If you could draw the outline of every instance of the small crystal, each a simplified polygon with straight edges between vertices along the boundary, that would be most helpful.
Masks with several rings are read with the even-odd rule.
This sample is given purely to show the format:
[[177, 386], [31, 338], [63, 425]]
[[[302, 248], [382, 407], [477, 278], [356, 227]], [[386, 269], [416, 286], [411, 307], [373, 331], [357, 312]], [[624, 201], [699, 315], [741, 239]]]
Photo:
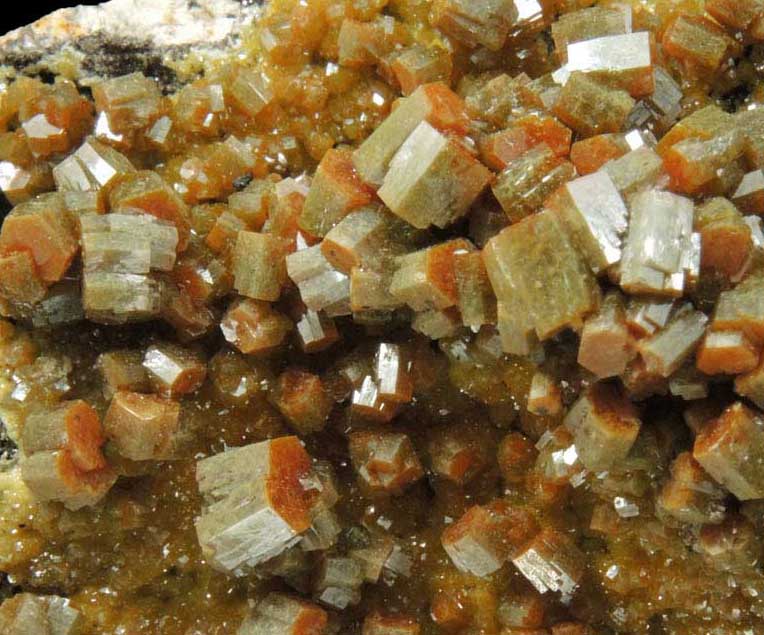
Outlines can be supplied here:
[[324, 311], [329, 317], [350, 314], [349, 299], [349, 277], [334, 269], [322, 253], [320, 245], [316, 245], [293, 253], [286, 257], [287, 272], [290, 278], [298, 287], [302, 300], [309, 309], [316, 311]]
[[613, 500], [614, 509], [621, 518], [631, 518], [639, 516], [640, 511], [638, 505], [623, 497], [615, 497]]

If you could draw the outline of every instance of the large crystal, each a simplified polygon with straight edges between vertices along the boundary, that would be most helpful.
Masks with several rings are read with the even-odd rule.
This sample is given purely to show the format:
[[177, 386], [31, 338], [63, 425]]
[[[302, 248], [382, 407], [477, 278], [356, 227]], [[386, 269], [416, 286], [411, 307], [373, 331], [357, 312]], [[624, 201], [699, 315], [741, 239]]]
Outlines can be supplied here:
[[116, 177], [136, 171], [131, 162], [123, 155], [112, 148], [90, 138], [75, 152], [53, 168], [53, 176], [59, 190], [92, 191], [100, 191], [114, 183]]
[[160, 282], [151, 276], [127, 273], [94, 271], [83, 274], [83, 306], [89, 319], [109, 323], [122, 323], [131, 321], [152, 319], [158, 316], [161, 309], [162, 287]]
[[225, 339], [243, 353], [252, 354], [267, 352], [272, 350], [281, 345], [293, 327], [291, 320], [271, 307], [268, 303], [249, 299], [243, 299], [232, 304], [220, 322], [220, 328]]
[[110, 442], [121, 456], [133, 461], [164, 460], [174, 458], [174, 445], [180, 424], [180, 404], [172, 400], [155, 396], [120, 390], [114, 394], [104, 419], [104, 429]]
[[668, 55], [677, 59], [698, 76], [718, 70], [735, 45], [735, 41], [730, 38], [719, 25], [710, 20], [703, 17], [684, 14], [678, 14], [663, 33], [662, 43], [665, 51]]
[[582, 330], [578, 355], [578, 363], [585, 368], [601, 378], [613, 377], [622, 374], [625, 370], [628, 363], [634, 355], [632, 348], [632, 339], [626, 321], [623, 300], [619, 293], [613, 292], [606, 296], [598, 312], [587, 319]]
[[370, 206], [350, 213], [327, 233], [321, 245], [322, 252], [332, 265], [344, 273], [350, 273], [354, 267], [364, 267], [379, 268], [384, 260], [385, 252], [395, 248], [394, 238], [391, 234], [395, 224], [393, 216], [380, 208]]
[[316, 311], [325, 311], [330, 317], [348, 314], [350, 310], [349, 301], [349, 277], [333, 268], [322, 252], [319, 244], [311, 247], [297, 251], [287, 256], [286, 261], [287, 271], [290, 278], [298, 287], [302, 300], [309, 309]]
[[695, 265], [686, 261], [687, 255], [692, 253], [692, 234], [694, 206], [691, 200], [666, 192], [647, 190], [636, 195], [632, 203], [630, 225], [623, 252], [620, 284], [625, 291], [632, 293], [643, 293], [674, 296], [681, 295], [687, 286], [689, 274]]
[[250, 118], [256, 117], [264, 108], [270, 104], [274, 96], [270, 78], [260, 69], [240, 67], [233, 75], [226, 87], [226, 100]]
[[744, 31], [750, 29], [760, 28], [760, 23], [763, 16], [764, 18], [764, 8], [760, 0], [707, 0], [705, 7], [706, 11], [715, 19], [720, 23], [733, 29]]
[[7, 635], [79, 635], [84, 627], [84, 620], [80, 611], [71, 606], [70, 599], [55, 595], [40, 595], [29, 593], [20, 593], [3, 602], [0, 608], [0, 626]]
[[678, 370], [688, 357], [693, 353], [703, 336], [708, 319], [706, 315], [693, 309], [691, 305], [684, 305], [678, 309], [665, 327], [650, 337], [642, 339], [637, 343], [637, 349], [641, 355], [649, 372], [668, 377]]
[[333, 406], [333, 401], [317, 375], [295, 368], [290, 368], [280, 375], [274, 388], [272, 399], [277, 408], [299, 434], [305, 435], [320, 431], [324, 426]]
[[404, 434], [388, 432], [370, 432], [352, 432], [349, 441], [349, 448], [352, 464], [362, 484], [372, 492], [380, 492], [399, 493], [423, 476], [424, 472], [411, 440]]
[[694, 194], [701, 192], [701, 188], [709, 186], [715, 179], [719, 178], [722, 170], [743, 154], [744, 148], [744, 139], [740, 131], [734, 130], [705, 141], [697, 139], [687, 139], [675, 144], [664, 153], [664, 166], [671, 179], [672, 188], [681, 193]]
[[707, 333], [696, 355], [696, 365], [699, 370], [708, 375], [718, 375], [722, 374], [737, 375], [754, 370], [759, 363], [760, 349], [740, 331], [712, 331]]
[[656, 501], [658, 516], [663, 519], [670, 517], [681, 522], [694, 524], [713, 523], [720, 523], [725, 518], [724, 492], [693, 457], [691, 452], [683, 452], [676, 457], [670, 467], [670, 475], [659, 494]]
[[23, 480], [38, 499], [45, 501], [53, 500], [62, 502], [68, 509], [75, 510], [95, 504], [104, 497], [116, 480], [116, 475], [107, 465], [101, 450], [104, 440], [100, 419], [94, 409], [83, 401], [71, 401], [62, 404], [54, 410], [32, 417], [25, 423], [22, 441], [24, 456], [21, 466]]
[[759, 169], [746, 173], [733, 195], [732, 198], [735, 204], [741, 211], [752, 214], [760, 214], [764, 213], [764, 171]]
[[464, 253], [460, 252], [454, 255], [454, 270], [458, 299], [458, 306], [463, 324], [476, 331], [485, 324], [495, 324], [497, 319], [496, 297], [490, 284], [481, 252], [472, 251]]
[[63, 203], [60, 198], [52, 194], [46, 194], [16, 206], [4, 220], [0, 234], [0, 252], [5, 254], [21, 251], [28, 252], [34, 261], [39, 277], [47, 283], [56, 282], [64, 276], [79, 250], [74, 230], [63, 208]]
[[183, 395], [195, 392], [205, 380], [207, 368], [204, 358], [195, 351], [165, 342], [148, 346], [142, 362], [155, 392], [168, 397], [178, 398]]
[[566, 427], [572, 432], [578, 457], [587, 469], [597, 471], [606, 470], [626, 458], [637, 438], [641, 425], [637, 410], [625, 395], [618, 389], [607, 383], [596, 383], [588, 389], [580, 399], [569, 410], [564, 422]]
[[397, 215], [416, 227], [424, 229], [432, 225], [443, 228], [462, 217], [490, 180], [491, 173], [457, 141], [448, 138], [426, 122], [422, 122], [404, 142], [390, 162], [389, 169], [378, 192], [379, 197]]
[[641, 32], [606, 36], [568, 44], [566, 70], [570, 72], [580, 71], [588, 74], [610, 85], [628, 91], [634, 98], [653, 94], [655, 87], [653, 68], [651, 35], [647, 32]]
[[738, 402], [728, 408], [715, 422], [701, 429], [696, 438], [693, 450], [693, 456], [713, 478], [741, 500], [759, 499], [764, 498], [764, 420], [759, 412], [753, 410]]
[[506, 74], [500, 74], [491, 80], [478, 82], [468, 91], [465, 97], [466, 104], [471, 115], [476, 118], [488, 122], [501, 129], [509, 125], [518, 117], [544, 109], [544, 103], [534, 90], [527, 75], [523, 74], [513, 77]]
[[590, 136], [602, 133], [613, 133], [621, 131], [635, 103], [628, 93], [622, 90], [603, 85], [585, 73], [574, 72], [566, 82], [553, 109], [554, 114], [575, 131], [584, 136]]
[[436, 0], [432, 6], [431, 21], [433, 25], [455, 39], [470, 47], [481, 45], [492, 50], [499, 50], [503, 45], [518, 16], [514, 0]]
[[216, 569], [233, 575], [246, 575], [259, 565], [299, 542], [301, 536], [311, 525], [312, 498], [310, 490], [304, 485], [311, 474], [311, 459], [297, 438], [287, 436], [239, 447], [201, 460], [197, 464], [196, 477], [203, 502], [201, 515], [195, 522], [198, 539], [206, 560]]
[[624, 3], [611, 6], [598, 6], [565, 13], [552, 25], [551, 32], [555, 45], [556, 53], [562, 64], [567, 61], [568, 46], [573, 43], [611, 35], [632, 33], [632, 11], [630, 6]]
[[173, 224], [177, 230], [179, 241], [179, 251], [185, 250], [188, 242], [190, 228], [188, 207], [173, 190], [155, 171], [141, 171], [127, 175], [118, 182], [109, 194], [109, 202], [113, 211], [120, 211], [130, 209], [136, 209], [162, 220]]
[[394, 48], [396, 41], [395, 33], [396, 29], [396, 23], [392, 16], [381, 16], [370, 22], [365, 22], [349, 18], [343, 19], [338, 36], [338, 60], [340, 65], [352, 68], [359, 68], [380, 63]]
[[[559, 220], [553, 212], [544, 211], [504, 230], [487, 244], [484, 253], [487, 271], [499, 303], [499, 329], [502, 333], [509, 324], [502, 321], [502, 307], [516, 321], [521, 320], [543, 340], [568, 327], [579, 328], [586, 316], [597, 308], [599, 297], [599, 288], [580, 255], [570, 242]], [[528, 334], [517, 332], [520, 338]]]
[[564, 185], [554, 200], [554, 204], [559, 206], [561, 217], [575, 243], [595, 273], [599, 273], [620, 261], [623, 237], [628, 226], [628, 211], [614, 183], [605, 171], [595, 173], [570, 181]]
[[472, 244], [463, 239], [457, 239], [403, 256], [398, 259], [398, 267], [393, 276], [390, 286], [390, 293], [398, 300], [406, 303], [417, 312], [429, 309], [446, 309], [459, 303], [455, 275], [455, 258], [457, 253], [467, 253], [473, 250]]
[[612, 159], [604, 164], [603, 169], [611, 178], [617, 189], [625, 199], [629, 199], [640, 190], [661, 185], [665, 176], [662, 158], [653, 149], [643, 146], [627, 153], [620, 157]]
[[391, 65], [391, 69], [404, 95], [409, 95], [421, 85], [432, 82], [441, 81], [449, 84], [452, 72], [452, 64], [451, 53], [444, 48], [436, 47], [430, 48], [415, 44], [396, 55]]
[[533, 534], [537, 529], [536, 523], [527, 511], [514, 508], [503, 500], [495, 500], [485, 505], [472, 507], [455, 523], [442, 533], [441, 542], [454, 565], [460, 570], [481, 577], [485, 577], [499, 570], [503, 565]]
[[35, 263], [31, 255], [27, 252], [19, 251], [0, 258], [0, 297], [10, 302], [15, 303], [35, 304], [42, 300], [47, 292], [47, 287], [39, 277], [37, 273]]
[[314, 176], [299, 219], [299, 224], [301, 229], [314, 236], [323, 237], [351, 211], [370, 203], [372, 199], [372, 190], [363, 183], [355, 171], [350, 150], [333, 150], [328, 151], [321, 160]]
[[759, 271], [750, 275], [734, 288], [730, 290], [722, 292], [719, 298], [713, 318], [711, 329], [724, 331], [729, 330], [742, 332], [752, 341], [758, 344], [764, 343], [764, 276]]
[[129, 133], [138, 129], [144, 129], [154, 122], [161, 114], [161, 94], [157, 82], [141, 73], [138, 72], [114, 78], [100, 82], [92, 88], [97, 110], [107, 114], [110, 128], [118, 133]]
[[493, 193], [512, 222], [519, 221], [535, 212], [553, 192], [575, 177], [575, 169], [571, 163], [556, 156], [546, 143], [540, 143], [510, 162], [497, 178], [492, 187]]
[[[326, 629], [328, 621], [328, 615], [324, 610], [317, 606], [280, 593], [269, 593], [253, 609], [251, 615], [247, 616], [237, 631], [235, 635], [328, 635]], [[309, 632], [304, 631], [306, 625], [310, 628]]]
[[468, 121], [463, 100], [441, 83], [421, 85], [411, 96], [400, 101], [397, 108], [387, 118], [361, 145], [353, 154], [353, 162], [361, 178], [374, 187], [378, 187], [382, 184], [390, 162], [398, 150], [420, 123], [427, 121], [438, 129], [464, 134], [468, 128]]
[[259, 300], [274, 301], [278, 299], [281, 294], [282, 287], [286, 281], [287, 273], [285, 257], [287, 246], [284, 240], [274, 234], [264, 234], [247, 231], [239, 231], [232, 257], [232, 271], [236, 290], [242, 295]]
[[113, 213], [105, 215], [87, 214], [80, 218], [81, 238], [83, 253], [83, 264], [86, 272], [102, 271], [116, 273], [146, 274], [152, 271], [171, 271], [175, 263], [178, 233], [174, 226], [146, 214], [129, 214]]
[[320, 564], [314, 585], [315, 597], [323, 603], [338, 610], [345, 610], [348, 606], [357, 604], [362, 600], [361, 587], [363, 583], [363, 572], [361, 564], [354, 559], [345, 557], [326, 556]]
[[583, 555], [570, 538], [551, 528], [547, 527], [525, 546], [520, 554], [516, 555], [512, 561], [515, 566], [536, 589], [540, 593], [559, 592], [563, 602], [568, 603], [581, 583], [584, 573]]

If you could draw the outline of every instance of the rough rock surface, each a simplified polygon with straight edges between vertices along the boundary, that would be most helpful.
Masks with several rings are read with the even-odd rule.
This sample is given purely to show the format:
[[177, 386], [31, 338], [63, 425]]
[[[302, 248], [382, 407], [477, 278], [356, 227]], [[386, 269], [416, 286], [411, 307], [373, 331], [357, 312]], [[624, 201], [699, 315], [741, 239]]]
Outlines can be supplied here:
[[62, 74], [86, 86], [101, 77], [119, 75], [138, 70], [157, 78], [166, 90], [171, 90], [219, 59], [231, 55], [238, 45], [243, 31], [260, 13], [262, 0], [113, 0], [97, 6], [81, 6], [59, 10], [29, 25], [0, 36], [0, 76], [10, 77], [19, 72], [32, 75], [48, 76]]

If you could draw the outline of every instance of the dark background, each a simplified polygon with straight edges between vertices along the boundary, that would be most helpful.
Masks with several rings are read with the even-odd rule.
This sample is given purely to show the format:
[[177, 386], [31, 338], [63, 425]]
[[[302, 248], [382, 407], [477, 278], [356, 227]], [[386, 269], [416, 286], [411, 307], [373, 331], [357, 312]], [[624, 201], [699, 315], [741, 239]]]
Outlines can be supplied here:
[[90, 5], [99, 4], [99, 0], [60, 0], [56, 1], [36, 0], [7, 0], [3, 4], [3, 10], [0, 14], [0, 34], [27, 24], [47, 14], [56, 9], [81, 4], [88, 4]]

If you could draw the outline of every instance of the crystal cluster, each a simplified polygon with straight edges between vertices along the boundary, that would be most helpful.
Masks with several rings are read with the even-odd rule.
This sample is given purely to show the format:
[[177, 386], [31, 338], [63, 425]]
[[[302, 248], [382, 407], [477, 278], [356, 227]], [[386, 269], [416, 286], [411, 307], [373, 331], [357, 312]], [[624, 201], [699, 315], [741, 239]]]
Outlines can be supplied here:
[[417, 635], [758, 634], [764, 614], [764, 230], [764, 89], [760, 80], [764, 19], [763, 1], [407, 0], [273, 0], [223, 56], [150, 57], [129, 49], [145, 75], [97, 40], [63, 51], [55, 69], [70, 78], [108, 58], [108, 71], [85, 82], [49, 77], [43, 60], [0, 80], [0, 185], [10, 205], [0, 231], [0, 571], [17, 594], [0, 606], [0, 632], [10, 634], [130, 633], [276, 635]]
[[88, 215], [81, 218], [81, 237], [83, 264], [83, 305], [89, 318], [98, 321], [119, 323], [139, 319], [149, 319], [159, 315], [162, 301], [161, 281], [153, 272], [170, 271], [175, 263], [178, 233], [175, 227], [146, 214], [126, 214], [114, 213], [107, 215]]

